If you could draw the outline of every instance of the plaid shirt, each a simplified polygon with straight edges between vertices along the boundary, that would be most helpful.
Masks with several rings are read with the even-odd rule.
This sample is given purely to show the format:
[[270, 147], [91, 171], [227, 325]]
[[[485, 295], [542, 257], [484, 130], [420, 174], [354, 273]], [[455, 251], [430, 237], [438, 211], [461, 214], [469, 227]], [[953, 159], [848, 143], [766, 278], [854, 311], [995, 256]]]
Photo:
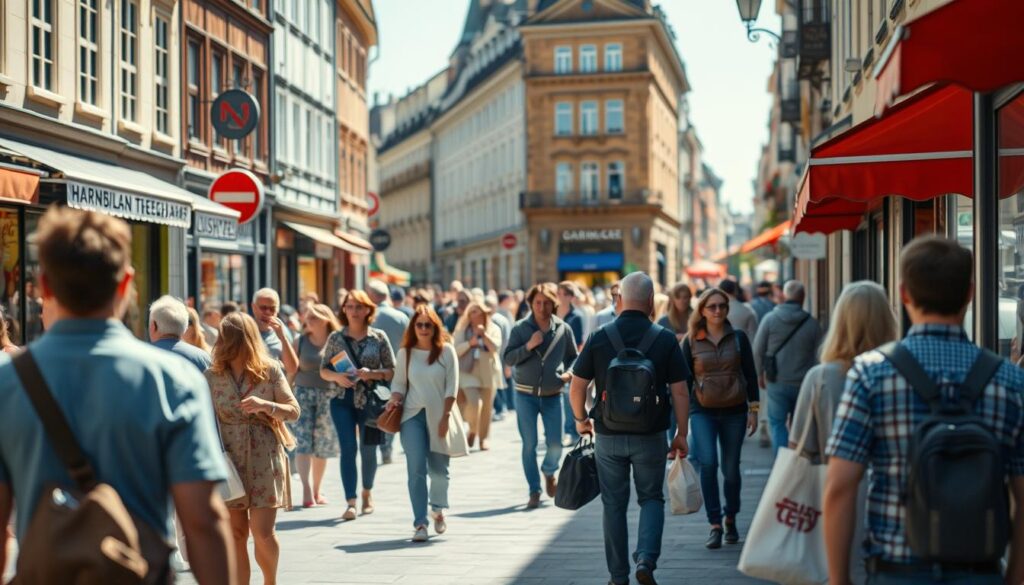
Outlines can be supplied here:
[[[930, 412], [928, 405], [909, 386], [906, 381], [878, 351], [870, 351], [856, 358], [847, 376], [846, 388], [838, 407], [831, 437], [826, 450], [828, 455], [868, 466], [870, 471], [867, 507], [868, 538], [864, 545], [867, 556], [895, 563], [916, 563], [907, 543], [904, 530], [905, 508], [903, 497], [908, 479], [909, 465], [906, 455], [913, 430]], [[974, 412], [987, 422], [1004, 448], [1004, 459], [1009, 476], [1024, 476], [1024, 407], [1021, 392], [1024, 387], [1024, 371], [1005, 362], [974, 406]], [[936, 325], [913, 326], [903, 343], [937, 384], [946, 400], [953, 400], [979, 352], [960, 327]]]

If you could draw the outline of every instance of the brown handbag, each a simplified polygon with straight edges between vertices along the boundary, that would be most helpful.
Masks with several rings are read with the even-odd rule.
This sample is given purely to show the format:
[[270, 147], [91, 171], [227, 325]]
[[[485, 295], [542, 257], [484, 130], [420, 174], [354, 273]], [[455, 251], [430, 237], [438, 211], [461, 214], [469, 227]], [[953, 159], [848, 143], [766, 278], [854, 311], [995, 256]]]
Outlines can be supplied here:
[[385, 410], [377, 419], [377, 428], [382, 431], [393, 434], [398, 433], [401, 429], [401, 425], [403, 410], [400, 406], [389, 410]]
[[12, 585], [37, 585], [64, 583], [79, 585], [125, 585], [174, 583], [169, 561], [172, 548], [156, 530], [130, 513], [113, 487], [98, 481], [94, 470], [76, 440], [58, 404], [54, 399], [29, 351], [25, 350], [13, 359], [15, 369], [54, 449], [76, 484], [76, 489], [51, 484], [44, 487], [25, 536], [20, 545], [16, 574]]

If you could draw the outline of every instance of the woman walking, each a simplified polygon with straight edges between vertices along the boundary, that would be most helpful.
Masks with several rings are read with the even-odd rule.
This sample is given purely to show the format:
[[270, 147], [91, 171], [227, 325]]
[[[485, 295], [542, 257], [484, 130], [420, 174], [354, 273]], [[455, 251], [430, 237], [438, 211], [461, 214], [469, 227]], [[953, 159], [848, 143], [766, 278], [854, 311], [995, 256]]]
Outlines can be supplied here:
[[[454, 404], [459, 382], [459, 371], [455, 349], [447, 340], [447, 335], [442, 322], [434, 310], [427, 305], [416, 306], [413, 318], [403, 338], [397, 359], [397, 370], [388, 409], [401, 408], [403, 412], [400, 439], [407, 459], [408, 487], [414, 520], [414, 543], [428, 540], [428, 505], [436, 534], [443, 534], [447, 529], [444, 511], [448, 508], [449, 460], [446, 444], [451, 410]], [[427, 483], [428, 474], [430, 479], [429, 490]]]
[[[724, 537], [726, 543], [733, 544], [740, 542], [735, 518], [740, 508], [741, 479], [739, 465], [745, 430], [751, 436], [757, 429], [758, 388], [751, 342], [742, 331], [733, 328], [727, 319], [730, 298], [718, 288], [709, 288], [701, 295], [696, 310], [689, 321], [689, 332], [682, 342], [684, 359], [690, 367], [690, 423], [693, 445], [692, 451], [699, 468], [706, 513], [712, 531], [704, 546], [710, 549], [720, 549]], [[719, 449], [721, 453], [721, 468], [724, 478], [725, 514], [718, 491]]]
[[658, 325], [666, 328], [673, 332], [680, 341], [685, 337], [689, 327], [689, 321], [694, 312], [691, 304], [693, 295], [688, 283], [678, 283], [669, 290], [669, 301], [666, 312], [658, 321]]
[[331, 419], [330, 402], [338, 394], [332, 389], [332, 385], [319, 375], [323, 349], [330, 335], [342, 327], [328, 306], [321, 304], [311, 304], [306, 307], [305, 332], [295, 340], [295, 349], [299, 360], [297, 372], [294, 379], [295, 395], [301, 409], [300, 417], [291, 427], [296, 437], [296, 465], [303, 487], [303, 507], [308, 508], [329, 503], [320, 490], [328, 458], [339, 456], [338, 436]]
[[[356, 449], [360, 452], [362, 466], [362, 515], [372, 514], [374, 510], [372, 491], [378, 463], [376, 454], [377, 446], [383, 443], [383, 433], [375, 428], [367, 428], [364, 411], [368, 396], [378, 383], [390, 381], [394, 373], [394, 357], [385, 332], [370, 326], [375, 319], [377, 307], [362, 290], [348, 291], [342, 302], [340, 321], [342, 329], [331, 334], [324, 349], [319, 373], [323, 379], [340, 387], [340, 396], [331, 400], [330, 410], [339, 440], [341, 456], [341, 477], [347, 503], [342, 519], [349, 521], [356, 519], [356, 487], [358, 476], [356, 465]], [[343, 352], [347, 355], [352, 367], [350, 371], [339, 373], [331, 362]], [[359, 434], [358, 448], [356, 436], [357, 430]]]
[[481, 451], [487, 451], [490, 426], [496, 390], [504, 384], [500, 358], [502, 334], [501, 329], [490, 318], [489, 310], [481, 303], [474, 301], [469, 304], [455, 327], [454, 337], [460, 372], [458, 404], [464, 419], [469, 424], [468, 445], [472, 447], [479, 436]]
[[277, 508], [290, 508], [289, 475], [285, 444], [289, 438], [284, 422], [296, 420], [301, 412], [279, 364], [268, 355], [255, 321], [244, 313], [233, 313], [222, 320], [218, 344], [214, 349], [212, 366], [204, 373], [209, 384], [219, 423], [220, 433], [226, 454], [237, 470], [245, 488], [245, 495], [226, 503], [229, 510], [240, 584], [249, 584], [250, 570], [247, 542], [250, 532], [253, 537], [256, 562], [262, 571], [265, 584], [275, 585], [279, 554], [279, 545], [275, 530]]

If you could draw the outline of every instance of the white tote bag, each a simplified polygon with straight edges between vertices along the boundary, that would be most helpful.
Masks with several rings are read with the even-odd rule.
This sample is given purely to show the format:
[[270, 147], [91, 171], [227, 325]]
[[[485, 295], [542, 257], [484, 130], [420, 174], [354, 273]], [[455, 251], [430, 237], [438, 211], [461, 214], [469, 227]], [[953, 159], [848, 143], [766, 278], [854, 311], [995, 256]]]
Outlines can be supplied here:
[[694, 468], [685, 457], [677, 457], [675, 461], [670, 468], [666, 478], [666, 490], [669, 495], [672, 515], [684, 515], [698, 512], [704, 504], [698, 475]]
[[449, 419], [448, 432], [445, 438], [445, 445], [447, 454], [452, 458], [461, 457], [469, 455], [469, 448], [464, 426], [464, 422], [458, 407], [454, 407], [449, 414]]
[[780, 449], [755, 514], [737, 568], [746, 575], [787, 585], [814, 585], [828, 583], [828, 566], [825, 546], [822, 508], [826, 469], [826, 465], [816, 465], [808, 458], [801, 455], [807, 435], [808, 425], [795, 450], [784, 448]]

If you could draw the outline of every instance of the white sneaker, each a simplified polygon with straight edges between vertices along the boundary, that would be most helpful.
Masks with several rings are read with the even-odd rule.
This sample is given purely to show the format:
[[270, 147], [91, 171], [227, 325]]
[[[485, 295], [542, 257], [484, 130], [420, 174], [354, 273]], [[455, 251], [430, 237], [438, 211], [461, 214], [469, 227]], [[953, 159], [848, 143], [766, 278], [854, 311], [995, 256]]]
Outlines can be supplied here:
[[412, 542], [425, 542], [429, 539], [427, 528], [426, 526], [418, 526], [416, 530], [412, 539]]
[[180, 550], [175, 549], [170, 558], [170, 562], [172, 569], [175, 573], [182, 573], [191, 571], [189, 563], [185, 561], [181, 554]]
[[439, 535], [444, 534], [447, 528], [446, 520], [443, 511], [431, 511], [431, 516], [434, 521], [434, 526], [435, 532]]

